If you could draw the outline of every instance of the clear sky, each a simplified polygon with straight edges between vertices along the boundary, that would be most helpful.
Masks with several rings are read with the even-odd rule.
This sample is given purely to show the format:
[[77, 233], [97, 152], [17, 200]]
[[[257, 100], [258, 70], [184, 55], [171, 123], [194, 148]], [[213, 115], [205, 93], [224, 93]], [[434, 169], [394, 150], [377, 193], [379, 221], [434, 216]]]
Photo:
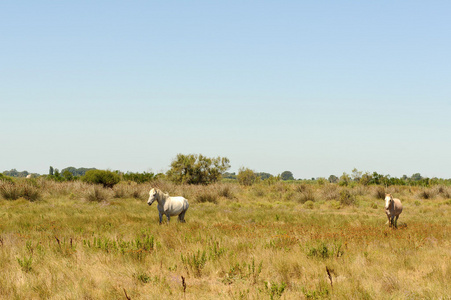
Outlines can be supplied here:
[[0, 1], [0, 172], [14, 168], [43, 174], [48, 172], [50, 166], [61, 169], [71, 166], [138, 172], [165, 172], [177, 153], [229, 157], [234, 172], [243, 167], [276, 175], [286, 170], [293, 172], [295, 178], [338, 176], [353, 169], [399, 176], [417, 173], [431, 177], [451, 178], [451, 1], [232, 1], [23, 1]]

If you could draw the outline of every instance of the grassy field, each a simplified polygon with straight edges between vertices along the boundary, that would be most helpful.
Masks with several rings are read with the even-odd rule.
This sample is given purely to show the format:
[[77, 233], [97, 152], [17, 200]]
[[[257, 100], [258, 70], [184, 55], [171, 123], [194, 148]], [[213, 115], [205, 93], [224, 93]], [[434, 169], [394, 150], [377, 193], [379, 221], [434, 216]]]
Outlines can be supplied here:
[[[340, 187], [331, 184], [319, 185], [277, 183], [269, 185], [260, 184], [245, 188], [231, 182], [207, 186], [179, 186], [164, 182], [138, 185], [121, 183], [110, 190], [80, 182], [60, 183], [43, 180], [15, 183], [0, 182], [3, 196], [0, 202], [0, 299], [310, 299], [451, 299], [451, 260], [450, 187], [421, 188], [417, 187]], [[156, 205], [146, 206], [146, 194], [152, 185], [189, 199], [190, 207], [186, 215], [187, 224], [179, 224], [174, 217], [169, 225], [159, 225]], [[399, 229], [388, 229], [381, 196], [388, 191], [403, 201], [404, 210], [399, 219]], [[4, 200], [20, 186], [29, 188], [16, 200]]]

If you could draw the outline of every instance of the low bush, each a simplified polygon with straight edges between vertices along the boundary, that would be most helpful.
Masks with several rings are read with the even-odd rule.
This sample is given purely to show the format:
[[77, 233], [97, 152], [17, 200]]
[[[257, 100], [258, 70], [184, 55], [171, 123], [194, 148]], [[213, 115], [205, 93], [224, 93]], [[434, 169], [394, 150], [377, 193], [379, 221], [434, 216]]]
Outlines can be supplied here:
[[327, 245], [323, 242], [321, 243], [315, 247], [315, 246], [309, 248], [308, 251], [307, 256], [312, 257], [322, 258], [324, 259], [329, 257], [333, 255], [333, 251], [330, 250]]
[[237, 179], [240, 184], [246, 186], [250, 186], [254, 184], [259, 182], [260, 178], [258, 176], [253, 170], [246, 168], [240, 168], [238, 175], [237, 174]]
[[207, 202], [216, 204], [218, 199], [218, 194], [212, 191], [207, 190], [199, 193], [196, 198], [197, 202], [202, 203], [203, 203]]
[[144, 191], [136, 184], [118, 184], [113, 187], [114, 196], [112, 197], [117, 198], [129, 198], [142, 199], [142, 200], [146, 199], [146, 196]]
[[309, 200], [304, 203], [304, 207], [308, 209], [313, 209], [314, 207], [314, 202], [310, 200]]
[[273, 282], [266, 282], [264, 291], [268, 294], [271, 300], [279, 299], [281, 298], [283, 293], [287, 287], [287, 285], [284, 281], [280, 284]]
[[31, 271], [32, 269], [32, 264], [33, 260], [31, 255], [30, 257], [24, 257], [23, 259], [17, 258], [17, 261], [22, 270], [27, 273]]
[[339, 200], [341, 204], [342, 205], [346, 206], [355, 205], [356, 203], [356, 199], [354, 195], [352, 195], [348, 189], [342, 189], [340, 192]]
[[37, 201], [41, 198], [41, 194], [37, 187], [30, 183], [24, 181], [22, 182], [0, 182], [0, 193], [2, 197], [6, 200], [16, 200], [20, 198], [23, 198], [31, 202]]
[[224, 185], [220, 187], [219, 190], [218, 194], [223, 197], [228, 199], [232, 199], [236, 196], [234, 196], [234, 192], [231, 186], [229, 185]]
[[261, 198], [259, 197], [264, 197], [265, 195], [265, 190], [261, 187], [263, 186], [258, 185], [258, 186], [253, 187], [251, 191], [252, 191], [252, 194], [256, 197]]
[[315, 194], [312, 188], [308, 188], [303, 192], [301, 194], [301, 203], [304, 203], [308, 201], [315, 201]]
[[384, 188], [380, 186], [379, 186], [374, 189], [374, 197], [378, 199], [385, 199], [385, 197], [386, 193]]
[[205, 250], [201, 252], [202, 251], [198, 250], [197, 253], [189, 253], [185, 256], [181, 253], [181, 258], [182, 262], [188, 270], [189, 269], [193, 272], [195, 277], [197, 278], [201, 277], [202, 273], [202, 271], [204, 268], [207, 261], [207, 256]]
[[437, 193], [442, 196], [442, 197], [446, 199], [450, 199], [451, 197], [451, 192], [449, 187], [441, 186], [440, 185], [437, 189]]
[[326, 184], [322, 189], [322, 193], [325, 200], [338, 200], [339, 198], [339, 191], [337, 185], [333, 184]]
[[0, 174], [0, 182], [13, 182], [13, 179], [11, 177], [4, 175], [1, 173]]
[[0, 193], [3, 199], [8, 200], [16, 200], [20, 197], [19, 192], [19, 191], [15, 186], [13, 183], [8, 183], [10, 182], [6, 183], [1, 183], [0, 188]]
[[333, 209], [340, 209], [341, 207], [341, 203], [339, 201], [335, 200], [331, 200], [327, 202], [329, 207]]
[[92, 202], [99, 202], [109, 200], [111, 197], [109, 191], [99, 186], [93, 186], [91, 187], [85, 191], [85, 195], [84, 196], [85, 200]]
[[342, 245], [342, 243], [338, 241], [334, 241], [333, 245], [329, 245], [327, 244], [323, 241], [321, 241], [315, 246], [308, 247], [307, 252], [307, 256], [310, 257], [314, 257], [324, 259], [331, 257], [338, 257], [336, 258], [343, 256], [344, 252]]
[[418, 196], [422, 199], [433, 199], [436, 195], [436, 191], [433, 189], [425, 189], [421, 191]]

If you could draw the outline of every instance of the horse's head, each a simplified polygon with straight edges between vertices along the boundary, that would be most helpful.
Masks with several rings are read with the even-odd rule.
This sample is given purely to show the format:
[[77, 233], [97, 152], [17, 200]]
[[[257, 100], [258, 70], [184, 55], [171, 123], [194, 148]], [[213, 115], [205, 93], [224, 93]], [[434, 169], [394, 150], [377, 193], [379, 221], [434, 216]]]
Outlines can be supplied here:
[[390, 205], [394, 202], [393, 197], [391, 194], [386, 194], [385, 199], [385, 209], [389, 209]]
[[156, 189], [154, 188], [152, 188], [149, 193], [149, 197], [147, 203], [149, 206], [153, 204], [152, 203], [156, 200], [159, 201], [157, 200], [158, 196], [158, 193]]

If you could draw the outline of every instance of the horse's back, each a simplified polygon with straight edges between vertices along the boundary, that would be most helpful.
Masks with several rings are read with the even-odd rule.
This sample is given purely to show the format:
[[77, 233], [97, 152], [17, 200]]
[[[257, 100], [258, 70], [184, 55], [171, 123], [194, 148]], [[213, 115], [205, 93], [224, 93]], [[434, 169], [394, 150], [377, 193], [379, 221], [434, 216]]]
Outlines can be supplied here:
[[179, 205], [189, 206], [187, 199], [181, 196], [176, 196], [174, 197], [170, 197], [170, 201]]
[[402, 212], [403, 208], [402, 204], [400, 200], [400, 199], [395, 198], [393, 199], [394, 201], [394, 207], [395, 215], [399, 215]]
[[188, 209], [189, 205], [187, 199], [181, 196], [177, 196], [175, 197], [170, 197], [166, 200], [165, 207], [165, 211], [172, 215], [177, 215]]

